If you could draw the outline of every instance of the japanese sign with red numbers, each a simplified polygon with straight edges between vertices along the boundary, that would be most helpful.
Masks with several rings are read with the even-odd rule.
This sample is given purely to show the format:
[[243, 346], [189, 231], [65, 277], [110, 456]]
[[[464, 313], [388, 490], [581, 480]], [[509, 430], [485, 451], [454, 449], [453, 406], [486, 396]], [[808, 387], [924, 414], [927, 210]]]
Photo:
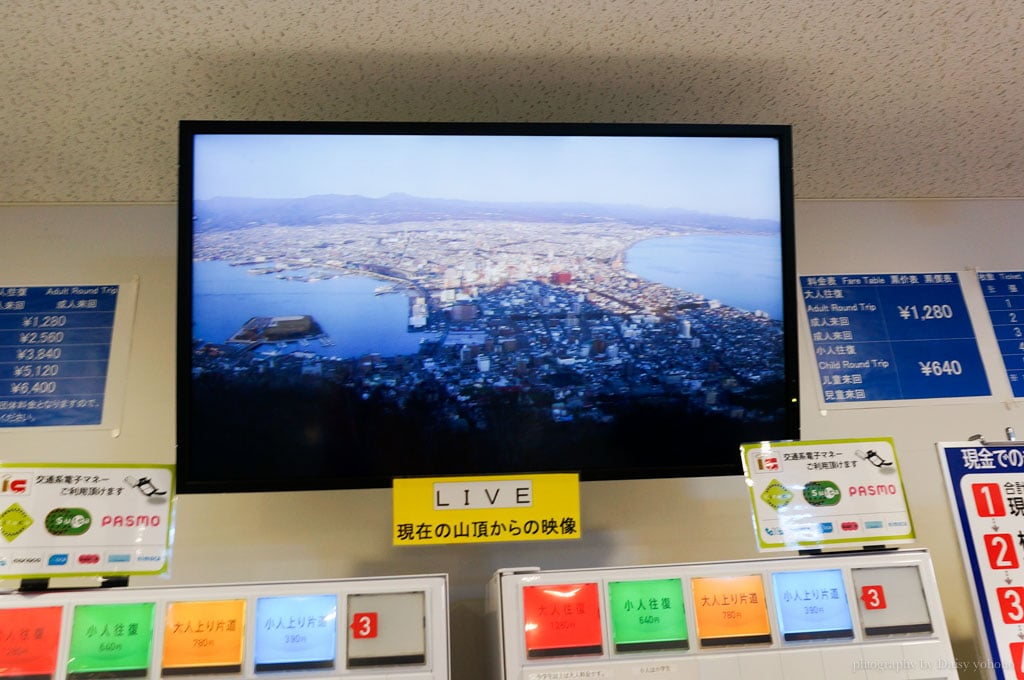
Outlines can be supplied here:
[[974, 588], [972, 592], [979, 628], [984, 631], [989, 655], [986, 665], [998, 679], [1024, 680], [1024, 515], [1024, 442], [984, 443], [980, 442], [941, 443], [937, 445], [958, 530], [963, 557], [972, 577]]

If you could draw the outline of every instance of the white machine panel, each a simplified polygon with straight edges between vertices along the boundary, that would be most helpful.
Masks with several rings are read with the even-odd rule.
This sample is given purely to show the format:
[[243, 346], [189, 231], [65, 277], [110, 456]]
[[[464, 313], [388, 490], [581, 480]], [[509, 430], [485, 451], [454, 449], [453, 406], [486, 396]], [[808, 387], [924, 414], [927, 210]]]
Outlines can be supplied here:
[[147, 588], [124, 587], [30, 593], [16, 592], [0, 595], [0, 677], [31, 678], [35, 680], [87, 680], [100, 677], [113, 678], [222, 677], [243, 680], [325, 678], [344, 680], [447, 680], [450, 676], [447, 575], [424, 575], [338, 580]]
[[509, 569], [496, 572], [489, 586], [488, 607], [496, 651], [492, 677], [498, 680], [635, 680], [639, 677], [747, 680], [827, 679], [837, 680], [958, 678], [930, 557], [924, 550], [884, 550], [756, 560], [571, 570]]

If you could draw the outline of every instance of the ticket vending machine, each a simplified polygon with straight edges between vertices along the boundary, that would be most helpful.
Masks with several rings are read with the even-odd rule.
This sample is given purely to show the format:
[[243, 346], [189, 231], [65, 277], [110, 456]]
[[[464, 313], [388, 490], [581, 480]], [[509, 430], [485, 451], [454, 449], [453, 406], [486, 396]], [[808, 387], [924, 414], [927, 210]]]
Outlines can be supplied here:
[[583, 679], [690, 678], [702, 680], [770, 680], [820, 678], [829, 680], [958, 678], [930, 556], [923, 550], [881, 550], [852, 553], [722, 562], [570, 570], [504, 569], [495, 573], [488, 588], [488, 614], [492, 629], [494, 680], [574, 680]]
[[74, 590], [0, 594], [0, 678], [31, 678], [35, 680], [84, 680], [94, 678], [226, 677], [245, 680], [327, 678], [343, 680], [448, 680], [450, 676], [447, 575], [429, 575], [337, 580], [177, 587]]

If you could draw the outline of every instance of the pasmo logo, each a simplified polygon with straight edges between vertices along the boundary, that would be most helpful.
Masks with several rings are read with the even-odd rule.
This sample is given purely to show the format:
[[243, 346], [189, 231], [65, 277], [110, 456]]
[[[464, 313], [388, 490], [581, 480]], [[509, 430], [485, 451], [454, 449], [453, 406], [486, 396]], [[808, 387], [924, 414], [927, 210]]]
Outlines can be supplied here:
[[105, 515], [101, 520], [101, 527], [158, 527], [161, 523], [161, 519], [159, 515]]

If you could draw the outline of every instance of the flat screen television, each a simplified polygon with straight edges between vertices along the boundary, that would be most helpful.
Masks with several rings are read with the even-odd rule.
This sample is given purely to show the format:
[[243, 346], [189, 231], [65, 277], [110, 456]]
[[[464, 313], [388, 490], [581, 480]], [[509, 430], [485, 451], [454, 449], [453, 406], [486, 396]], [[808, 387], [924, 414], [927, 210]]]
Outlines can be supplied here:
[[388, 487], [395, 477], [578, 472], [582, 481], [740, 474], [740, 443], [798, 438], [795, 264], [790, 126], [762, 125], [181, 121], [180, 135], [177, 471], [182, 493]]

